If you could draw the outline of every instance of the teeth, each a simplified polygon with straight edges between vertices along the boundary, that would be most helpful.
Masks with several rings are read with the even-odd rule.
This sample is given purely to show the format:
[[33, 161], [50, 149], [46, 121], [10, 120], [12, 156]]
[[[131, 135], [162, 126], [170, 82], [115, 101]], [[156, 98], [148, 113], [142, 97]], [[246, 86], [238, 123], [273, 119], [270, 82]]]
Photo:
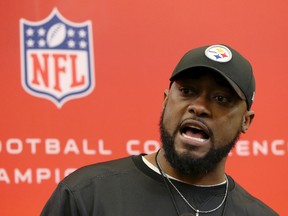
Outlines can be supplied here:
[[188, 137], [185, 133], [181, 134], [186, 138], [200, 142], [205, 142], [206, 140], [207, 139], [193, 137], [189, 136]]
[[202, 129], [195, 126], [190, 127], [193, 129], [202, 130]]

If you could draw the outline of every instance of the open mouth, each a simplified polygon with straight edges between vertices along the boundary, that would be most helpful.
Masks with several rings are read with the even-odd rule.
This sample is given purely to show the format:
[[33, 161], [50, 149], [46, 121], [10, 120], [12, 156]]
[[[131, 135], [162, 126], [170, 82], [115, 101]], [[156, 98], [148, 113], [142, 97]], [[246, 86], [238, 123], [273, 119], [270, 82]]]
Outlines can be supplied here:
[[188, 139], [199, 142], [204, 142], [208, 140], [209, 138], [208, 132], [207, 132], [202, 128], [198, 126], [192, 125], [187, 125], [181, 128], [181, 132], [182, 136]]

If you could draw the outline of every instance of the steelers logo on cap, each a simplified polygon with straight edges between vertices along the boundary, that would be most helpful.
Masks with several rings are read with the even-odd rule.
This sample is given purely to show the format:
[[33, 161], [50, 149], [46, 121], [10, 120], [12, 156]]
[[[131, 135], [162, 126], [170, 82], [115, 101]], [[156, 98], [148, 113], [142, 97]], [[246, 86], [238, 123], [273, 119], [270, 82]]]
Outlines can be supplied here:
[[208, 47], [205, 51], [205, 56], [214, 61], [225, 63], [225, 62], [229, 62], [232, 58], [232, 54], [230, 50], [226, 46], [220, 45], [215, 45]]

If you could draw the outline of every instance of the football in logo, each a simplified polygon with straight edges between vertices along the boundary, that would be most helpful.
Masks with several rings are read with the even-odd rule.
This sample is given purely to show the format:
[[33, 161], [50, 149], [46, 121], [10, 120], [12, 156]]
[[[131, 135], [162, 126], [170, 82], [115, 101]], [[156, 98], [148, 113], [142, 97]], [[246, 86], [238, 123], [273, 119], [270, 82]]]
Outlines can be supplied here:
[[47, 18], [34, 22], [23, 19], [20, 20], [21, 68], [21, 75], [22, 85], [26, 92], [34, 96], [46, 99], [52, 101], [60, 109], [64, 103], [70, 100], [83, 97], [87, 95], [93, 91], [95, 84], [95, 78], [93, 58], [92, 25], [90, 21], [79, 23], [72, 22], [64, 18], [55, 8]]
[[65, 40], [66, 36], [66, 26], [62, 23], [59, 23], [55, 24], [51, 27], [49, 29], [47, 33], [47, 39], [46, 39], [48, 47], [56, 47], [60, 45]]

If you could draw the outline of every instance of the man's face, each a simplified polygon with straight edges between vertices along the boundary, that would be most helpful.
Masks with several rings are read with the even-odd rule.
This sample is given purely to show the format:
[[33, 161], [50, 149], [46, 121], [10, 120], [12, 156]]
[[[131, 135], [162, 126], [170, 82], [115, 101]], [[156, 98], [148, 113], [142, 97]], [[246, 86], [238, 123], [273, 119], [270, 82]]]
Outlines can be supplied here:
[[164, 103], [164, 107], [160, 123], [161, 137], [166, 158], [174, 168], [185, 174], [197, 174], [209, 172], [214, 169], [221, 160], [227, 156], [237, 140], [241, 131], [245, 133], [253, 118], [254, 112], [246, 110], [246, 104], [234, 91], [225, 79], [216, 73], [202, 71], [198, 73], [193, 72], [193, 75], [179, 77], [171, 86], [170, 91], [165, 92], [166, 95]]

